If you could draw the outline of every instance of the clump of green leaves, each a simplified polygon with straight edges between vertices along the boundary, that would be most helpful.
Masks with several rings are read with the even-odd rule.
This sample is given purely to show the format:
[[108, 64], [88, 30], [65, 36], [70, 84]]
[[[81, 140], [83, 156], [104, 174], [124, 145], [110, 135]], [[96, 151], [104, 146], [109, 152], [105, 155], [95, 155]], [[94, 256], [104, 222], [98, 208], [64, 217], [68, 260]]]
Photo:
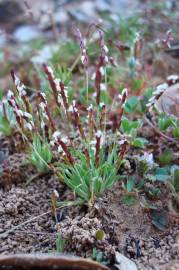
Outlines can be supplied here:
[[163, 132], [168, 131], [170, 130], [174, 138], [175, 138], [179, 139], [179, 119], [176, 118], [176, 117], [165, 115], [167, 114], [161, 113], [158, 118], [158, 123], [159, 129]]
[[114, 183], [121, 178], [118, 174], [118, 170], [120, 166], [120, 161], [117, 152], [116, 146], [113, 146], [111, 150], [106, 155], [100, 150], [99, 164], [96, 166], [95, 155], [95, 151], [92, 149], [89, 150], [89, 161], [87, 160], [85, 155], [79, 151], [75, 151], [74, 155], [77, 160], [73, 167], [69, 164], [59, 164], [59, 168], [64, 181], [67, 185], [69, 187], [85, 202], [89, 202], [93, 203], [96, 197], [99, 197], [106, 189], [110, 189], [114, 184]]
[[131, 144], [136, 147], [140, 147], [143, 148], [147, 142], [147, 140], [145, 138], [137, 137], [137, 132], [139, 128], [140, 128], [142, 123], [138, 120], [139, 121], [130, 121], [129, 119], [125, 118], [123, 118], [121, 123], [121, 127], [122, 131], [124, 134], [129, 136], [131, 141]]
[[53, 156], [52, 152], [48, 143], [45, 143], [40, 140], [39, 136], [35, 135], [33, 138], [32, 146], [31, 147], [28, 157], [29, 162], [34, 166], [35, 166], [38, 171], [41, 172], [45, 172], [49, 170], [49, 165], [48, 165], [52, 160], [52, 156]]
[[10, 136], [12, 134], [14, 125], [15, 125], [15, 118], [13, 112], [11, 108], [6, 102], [2, 101], [2, 104], [0, 104], [0, 132], [5, 135], [8, 136]]
[[66, 240], [62, 238], [61, 234], [57, 233], [56, 235], [56, 239], [55, 243], [56, 245], [56, 249], [52, 250], [49, 250], [49, 253], [53, 253], [57, 254], [55, 253], [60, 253], [60, 254], [64, 252], [65, 244]]
[[92, 253], [92, 259], [96, 261], [105, 265], [109, 264], [109, 260], [106, 260], [105, 256], [103, 252], [99, 250], [94, 247]]

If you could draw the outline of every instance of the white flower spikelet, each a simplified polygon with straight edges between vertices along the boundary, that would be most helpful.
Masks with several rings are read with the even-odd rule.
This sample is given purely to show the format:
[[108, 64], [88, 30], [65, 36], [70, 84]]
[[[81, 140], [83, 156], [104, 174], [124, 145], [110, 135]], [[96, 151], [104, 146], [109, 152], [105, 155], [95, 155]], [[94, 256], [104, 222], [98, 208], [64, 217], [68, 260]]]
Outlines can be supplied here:
[[19, 78], [15, 75], [14, 74], [15, 78], [15, 85], [18, 91], [20, 97], [26, 96], [25, 85], [22, 83], [21, 82]]
[[146, 152], [145, 152], [143, 156], [139, 157], [140, 162], [141, 161], [145, 161], [143, 162], [147, 163], [148, 166], [152, 167], [154, 164], [153, 154], [151, 152], [150, 154]]
[[104, 102], [102, 102], [98, 105], [100, 105], [100, 108], [102, 108], [106, 106]]
[[93, 110], [93, 105], [91, 103], [90, 105], [87, 109], [87, 111], [89, 111]]
[[59, 198], [59, 194], [57, 190], [55, 188], [53, 192], [55, 197], [58, 198]]
[[97, 130], [97, 133], [96, 131], [95, 135], [97, 138], [101, 138], [102, 136], [102, 131], [101, 130]]
[[121, 96], [125, 95], [128, 96], [128, 89], [126, 88], [124, 88], [121, 93]]
[[171, 75], [167, 77], [167, 81], [172, 81], [172, 83], [175, 83], [179, 78], [179, 76], [177, 75]]
[[14, 93], [10, 90], [8, 90], [7, 95], [7, 100], [11, 100], [14, 96]]
[[58, 141], [58, 139], [61, 135], [62, 134], [58, 131], [55, 131], [52, 136], [52, 138], [56, 141]]
[[51, 75], [53, 79], [55, 78], [54, 73], [51, 67], [49, 66], [47, 66], [48, 71]]
[[100, 90], [102, 91], [106, 91], [107, 89], [106, 84], [102, 83], [100, 85]]

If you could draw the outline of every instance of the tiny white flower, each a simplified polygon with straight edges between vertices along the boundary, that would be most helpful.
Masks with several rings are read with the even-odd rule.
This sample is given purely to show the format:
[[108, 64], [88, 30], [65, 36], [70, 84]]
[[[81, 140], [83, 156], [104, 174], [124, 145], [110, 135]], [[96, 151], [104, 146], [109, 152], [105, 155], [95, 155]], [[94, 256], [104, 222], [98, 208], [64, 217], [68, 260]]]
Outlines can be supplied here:
[[146, 107], [150, 107], [154, 105], [155, 102], [150, 102], [146, 104]]
[[8, 100], [10, 100], [14, 97], [14, 93], [10, 90], [8, 90], [7, 97]]
[[59, 138], [61, 134], [59, 131], [55, 131], [52, 136], [56, 142], [58, 140], [58, 136]]
[[24, 127], [31, 131], [32, 131], [33, 125], [32, 127], [31, 123], [25, 123]]
[[162, 83], [164, 84], [161, 84], [156, 87], [156, 91], [154, 91], [154, 94], [159, 94], [164, 91], [168, 88], [168, 84], [166, 83]]
[[128, 89], [126, 88], [124, 88], [121, 93], [122, 96], [125, 95], [127, 96], [128, 94]]
[[42, 130], [43, 128], [44, 130], [45, 124], [45, 122], [43, 121], [41, 121], [40, 125]]
[[57, 149], [58, 153], [64, 152], [63, 151], [63, 150], [60, 144]]
[[14, 74], [15, 80], [15, 84], [17, 87], [20, 83], [20, 80], [17, 75]]
[[49, 66], [47, 66], [48, 71], [51, 75], [53, 79], [55, 78], [52, 68]]
[[91, 103], [90, 105], [87, 109], [87, 111], [91, 111], [93, 109], [93, 105]]
[[16, 114], [21, 117], [24, 115], [22, 110], [18, 109], [16, 109]]
[[90, 146], [91, 144], [92, 146], [96, 144], [96, 140], [91, 140], [90, 142]]
[[99, 72], [100, 70], [101, 75], [104, 76], [105, 72], [103, 67], [100, 67]]
[[92, 145], [91, 149], [94, 153], [96, 150], [97, 149], [93, 146]]
[[120, 100], [122, 99], [122, 95], [120, 93], [118, 96], [119, 101]]
[[153, 96], [149, 99], [149, 102], [153, 102], [156, 98], [157, 97]]
[[105, 45], [104, 44], [103, 48], [106, 54], [107, 53], [109, 52], [109, 51], [108, 47]]
[[41, 92], [41, 96], [45, 99], [43, 100], [46, 100], [46, 94], [43, 92]]
[[73, 105], [70, 105], [68, 109], [68, 113], [69, 112], [73, 113], [74, 109], [73, 110]]
[[15, 100], [12, 99], [10, 100], [13, 107], [16, 108], [16, 104]]
[[52, 147], [55, 145], [55, 141], [53, 140], [52, 141], [51, 139], [50, 144]]
[[102, 83], [100, 85], [100, 90], [102, 91], [106, 91], [107, 89], [106, 84]]
[[179, 78], [179, 76], [177, 75], [170, 75], [169, 77], [168, 75], [167, 81], [172, 81], [172, 83], [175, 83]]
[[128, 141], [125, 139], [123, 139], [118, 142], [120, 146], [121, 145], [122, 145]]
[[81, 57], [81, 61], [84, 66], [85, 62], [86, 56], [82, 55]]
[[20, 97], [26, 96], [26, 91], [24, 90], [25, 86], [23, 84], [20, 86], [21, 85], [17, 86], [17, 89], [19, 93]]
[[96, 131], [95, 135], [97, 138], [101, 138], [102, 134], [101, 130], [97, 130], [97, 133]]
[[76, 101], [74, 99], [72, 102], [73, 107], [77, 106], [76, 105]]
[[92, 80], [95, 80], [96, 76], [96, 73], [94, 72], [91, 77]]
[[106, 103], [102, 102], [99, 104], [102, 109], [105, 105], [105, 104]]
[[46, 105], [44, 102], [41, 102], [39, 105], [39, 107], [43, 110], [41, 111], [45, 111]]
[[107, 64], [109, 61], [109, 59], [107, 55], [106, 55], [104, 59]]
[[62, 136], [61, 138], [61, 142], [62, 140], [65, 144], [69, 142], [67, 141], [69, 141], [67, 136]]
[[28, 118], [31, 119], [32, 119], [32, 115], [30, 113], [26, 112], [24, 112], [23, 115]]
[[63, 102], [62, 103], [62, 98], [60, 94], [58, 94], [58, 103], [62, 104]]
[[60, 91], [60, 84], [61, 80], [57, 78], [54, 80], [54, 81], [56, 85], [57, 90]]
[[150, 166], [152, 167], [154, 164], [153, 154], [151, 152], [150, 154], [146, 152], [145, 152], [143, 156], [139, 157], [139, 160], [144, 161]]
[[64, 93], [66, 97], [67, 100], [68, 98], [68, 92], [66, 86], [64, 89]]
[[83, 54], [86, 54], [86, 48], [83, 48], [82, 51]]
[[53, 191], [56, 198], [59, 198], [59, 194], [57, 190], [55, 188], [54, 191]]

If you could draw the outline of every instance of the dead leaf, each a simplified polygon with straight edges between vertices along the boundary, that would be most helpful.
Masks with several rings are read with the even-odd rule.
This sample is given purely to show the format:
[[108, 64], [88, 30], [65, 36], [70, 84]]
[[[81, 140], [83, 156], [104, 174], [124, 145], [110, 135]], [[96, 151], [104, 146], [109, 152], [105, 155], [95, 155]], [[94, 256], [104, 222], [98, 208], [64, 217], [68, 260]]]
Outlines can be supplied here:
[[158, 110], [167, 114], [168, 115], [173, 115], [177, 117], [179, 117], [179, 83], [177, 83], [173, 85], [168, 87], [168, 88], [161, 96], [158, 100], [157, 100], [155, 105]]

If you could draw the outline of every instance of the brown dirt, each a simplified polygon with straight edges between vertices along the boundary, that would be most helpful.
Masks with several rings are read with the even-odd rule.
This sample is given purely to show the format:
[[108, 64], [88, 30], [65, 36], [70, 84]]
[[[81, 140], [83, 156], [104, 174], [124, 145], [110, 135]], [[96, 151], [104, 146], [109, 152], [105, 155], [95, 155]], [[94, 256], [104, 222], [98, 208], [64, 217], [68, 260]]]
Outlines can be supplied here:
[[[66, 238], [65, 252], [79, 255], [87, 257], [91, 256], [93, 246], [99, 250], [103, 251], [108, 258], [112, 258], [115, 250], [118, 250], [134, 260], [137, 264], [139, 269], [156, 269], [156, 262], [158, 267], [173, 260], [178, 258], [179, 232], [176, 224], [171, 224], [169, 228], [165, 233], [161, 233], [151, 225], [151, 221], [148, 212], [144, 212], [140, 205], [140, 199], [139, 197], [135, 205], [128, 207], [121, 202], [122, 193], [120, 183], [117, 183], [113, 190], [108, 191], [102, 198], [98, 200], [92, 208], [78, 206], [58, 211], [58, 216], [59, 222], [57, 227], [51, 213], [26, 224], [20, 227], [1, 239], [0, 250], [0, 254], [47, 252], [55, 248], [56, 227], [65, 240]], [[53, 175], [44, 177], [33, 182], [26, 187], [23, 182], [16, 185], [12, 185], [9, 190], [0, 189], [0, 212], [1, 216], [0, 223], [0, 234], [19, 224], [34, 217], [51, 210], [51, 194], [55, 188], [60, 194], [60, 200], [68, 199], [72, 196], [71, 192], [67, 191], [64, 185], [62, 184]], [[105, 234], [105, 239], [101, 241], [97, 241], [95, 235], [98, 230], [104, 230]]]

